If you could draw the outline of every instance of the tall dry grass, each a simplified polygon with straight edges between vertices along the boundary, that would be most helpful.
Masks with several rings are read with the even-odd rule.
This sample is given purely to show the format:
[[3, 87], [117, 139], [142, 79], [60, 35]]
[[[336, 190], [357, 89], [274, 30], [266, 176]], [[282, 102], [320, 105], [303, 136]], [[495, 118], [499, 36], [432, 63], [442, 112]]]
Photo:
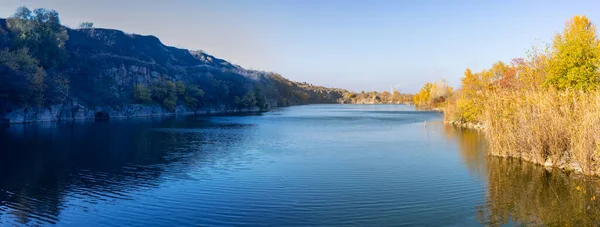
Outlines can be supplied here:
[[486, 126], [485, 131], [486, 138], [492, 155], [519, 158], [536, 163], [556, 166], [581, 171], [587, 174], [600, 175], [600, 92], [593, 92], [559, 91], [555, 90], [533, 91], [500, 90], [488, 92], [483, 112], [482, 119]]

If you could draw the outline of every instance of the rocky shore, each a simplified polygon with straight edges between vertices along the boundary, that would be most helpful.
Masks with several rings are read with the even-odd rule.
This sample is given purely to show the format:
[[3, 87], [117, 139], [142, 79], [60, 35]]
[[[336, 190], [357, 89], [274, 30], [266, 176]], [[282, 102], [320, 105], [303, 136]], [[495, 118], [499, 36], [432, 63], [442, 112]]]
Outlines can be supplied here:
[[0, 124], [16, 124], [31, 123], [50, 122], [94, 119], [101, 115], [104, 121], [113, 118], [127, 118], [144, 117], [161, 116], [184, 115], [206, 115], [230, 113], [252, 112], [269, 111], [258, 107], [241, 109], [222, 106], [215, 108], [203, 108], [196, 110], [189, 109], [184, 106], [177, 106], [174, 112], [168, 111], [158, 105], [145, 105], [135, 104], [118, 107], [97, 106], [93, 107], [88, 107], [75, 103], [69, 104], [55, 105], [43, 108], [21, 108], [13, 111], [1, 118]]
[[[482, 123], [474, 123], [458, 121], [444, 121], [445, 124], [448, 124], [456, 126], [462, 128], [473, 129], [483, 131], [485, 130], [485, 125]], [[444, 112], [440, 110], [438, 110], [441, 112]]]

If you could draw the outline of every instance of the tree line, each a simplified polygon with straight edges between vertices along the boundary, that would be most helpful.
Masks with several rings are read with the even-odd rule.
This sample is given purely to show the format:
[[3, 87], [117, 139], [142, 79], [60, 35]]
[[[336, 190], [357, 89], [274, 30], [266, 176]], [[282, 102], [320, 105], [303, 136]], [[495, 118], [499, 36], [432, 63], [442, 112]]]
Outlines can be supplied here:
[[372, 91], [368, 92], [362, 91], [360, 93], [350, 92], [346, 92], [339, 102], [341, 103], [354, 104], [412, 104], [413, 98], [413, 94], [404, 94], [397, 90], [393, 90], [391, 93], [387, 91], [380, 92], [376, 91]]

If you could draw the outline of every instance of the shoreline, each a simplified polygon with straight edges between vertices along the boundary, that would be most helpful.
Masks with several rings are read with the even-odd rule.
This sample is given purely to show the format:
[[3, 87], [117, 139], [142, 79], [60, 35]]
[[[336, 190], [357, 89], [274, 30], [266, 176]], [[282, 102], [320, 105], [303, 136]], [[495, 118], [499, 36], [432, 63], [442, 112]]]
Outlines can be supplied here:
[[[31, 124], [88, 120], [96, 120], [96, 113], [108, 114], [108, 118], [119, 119], [142, 118], [173, 116], [189, 116], [191, 115], [204, 116], [222, 115], [244, 113], [258, 113], [269, 112], [272, 108], [266, 109], [256, 108], [231, 108], [223, 106], [219, 108], [204, 108], [196, 110], [191, 110], [183, 106], [177, 106], [174, 112], [168, 111], [158, 105], [151, 105], [135, 104], [118, 107], [107, 107], [99, 106], [88, 108], [76, 103], [71, 104], [66, 104], [56, 105], [28, 110], [28, 108], [22, 108], [15, 110], [4, 116], [0, 117], [0, 126], [7, 126], [21, 124]], [[320, 103], [302, 104], [306, 105], [330, 104], [345, 105], [404, 105], [411, 106], [411, 104], [397, 103], [366, 103], [362, 104], [350, 103], [341, 103]], [[274, 108], [285, 107], [289, 106], [277, 106]], [[97, 119], [101, 121], [107, 119]]]
[[[176, 116], [188, 116], [193, 115], [204, 116], [221, 115], [243, 113], [258, 113], [270, 111], [272, 109], [261, 109], [257, 107], [253, 108], [207, 108], [195, 110], [191, 110], [181, 106], [177, 106], [176, 110], [172, 112], [168, 111], [161, 107], [156, 105], [143, 105], [136, 104], [120, 107], [97, 107], [87, 108], [80, 105], [59, 105], [43, 108], [34, 108], [30, 110], [26, 108], [22, 108], [14, 111], [0, 118], [0, 126], [46, 123], [66, 122], [73, 121], [87, 120], [110, 121], [110, 119], [123, 119], [146, 118]], [[99, 113], [107, 118], [98, 118]]]
[[[585, 176], [600, 177], [600, 172], [584, 172], [579, 163], [572, 161], [567, 158], [562, 158], [561, 160], [553, 161], [550, 157], [543, 161], [536, 160], [526, 156], [520, 153], [517, 155], [508, 155], [498, 154], [491, 152], [486, 151], [487, 155], [500, 158], [513, 159], [517, 160], [522, 161], [547, 168], [557, 169], [564, 172], [569, 172]], [[451, 125], [458, 128], [474, 130], [481, 133], [485, 133], [485, 124], [481, 123], [476, 124], [467, 122], [443, 121], [444, 125], [445, 124]]]

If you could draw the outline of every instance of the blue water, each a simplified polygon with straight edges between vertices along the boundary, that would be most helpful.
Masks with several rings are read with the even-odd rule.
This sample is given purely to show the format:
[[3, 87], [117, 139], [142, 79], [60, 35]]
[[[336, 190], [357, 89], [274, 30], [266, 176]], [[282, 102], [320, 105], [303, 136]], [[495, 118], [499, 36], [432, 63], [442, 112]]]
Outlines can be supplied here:
[[[453, 129], [440, 123], [442, 115], [435, 112], [415, 111], [411, 106], [395, 105], [309, 105], [281, 108], [267, 113], [236, 116], [191, 116], [187, 117], [115, 120], [100, 123], [80, 122], [16, 125], [0, 130], [0, 225], [115, 226], [455, 226], [472, 226], [523, 223], [532, 222], [526, 217], [518, 221], [519, 212], [512, 205], [521, 202], [518, 198], [492, 197], [497, 193], [488, 188], [489, 184], [504, 185], [528, 176], [511, 175], [510, 179], [491, 171], [482, 145], [484, 140], [478, 133]], [[497, 165], [529, 169], [534, 172], [546, 171], [528, 164], [495, 161]]]

